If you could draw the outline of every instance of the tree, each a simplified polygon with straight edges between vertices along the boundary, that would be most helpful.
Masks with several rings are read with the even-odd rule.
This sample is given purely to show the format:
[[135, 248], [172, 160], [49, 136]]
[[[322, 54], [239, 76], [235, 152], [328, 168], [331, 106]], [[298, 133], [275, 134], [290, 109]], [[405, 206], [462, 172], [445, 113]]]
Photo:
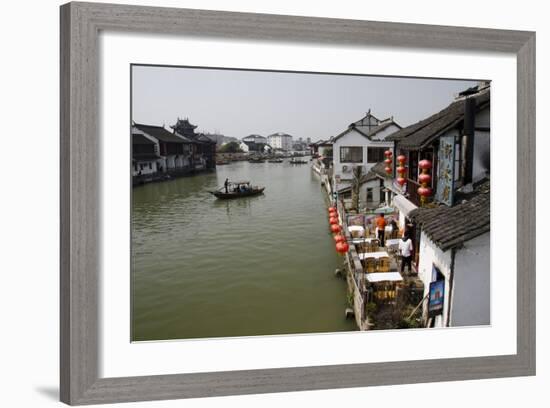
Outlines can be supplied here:
[[241, 148], [240, 147], [239, 143], [233, 141], [225, 144], [220, 147], [219, 150], [220, 153], [238, 153], [243, 152]]
[[353, 169], [353, 180], [351, 192], [352, 194], [352, 207], [355, 211], [359, 211], [359, 198], [361, 182], [363, 166], [355, 166]]

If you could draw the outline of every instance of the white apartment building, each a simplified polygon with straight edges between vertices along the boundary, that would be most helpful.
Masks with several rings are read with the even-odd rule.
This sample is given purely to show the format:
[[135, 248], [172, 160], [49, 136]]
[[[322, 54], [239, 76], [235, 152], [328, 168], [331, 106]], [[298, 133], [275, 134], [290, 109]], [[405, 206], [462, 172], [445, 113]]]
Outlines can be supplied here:
[[293, 143], [292, 136], [288, 134], [279, 132], [268, 136], [267, 140], [269, 145], [274, 149], [280, 149], [284, 151], [291, 151]]

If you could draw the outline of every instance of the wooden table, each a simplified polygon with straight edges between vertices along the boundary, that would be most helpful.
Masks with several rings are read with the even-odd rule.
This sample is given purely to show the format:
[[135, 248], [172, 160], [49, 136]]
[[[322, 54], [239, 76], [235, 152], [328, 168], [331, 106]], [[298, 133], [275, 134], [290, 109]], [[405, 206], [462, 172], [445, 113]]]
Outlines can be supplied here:
[[388, 257], [389, 257], [389, 254], [385, 251], [380, 251], [376, 252], [369, 252], [361, 253], [358, 255], [360, 260], [363, 260], [368, 258], [372, 258], [378, 260], [379, 258]]

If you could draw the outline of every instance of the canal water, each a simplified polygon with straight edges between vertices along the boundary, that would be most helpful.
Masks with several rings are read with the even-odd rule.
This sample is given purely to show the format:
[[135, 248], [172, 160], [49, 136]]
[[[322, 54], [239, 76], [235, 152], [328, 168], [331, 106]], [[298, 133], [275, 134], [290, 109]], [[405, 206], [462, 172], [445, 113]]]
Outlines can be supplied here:
[[[133, 188], [132, 229], [132, 337], [133, 341], [350, 331], [355, 329], [353, 321], [343, 318], [347, 301], [345, 281], [334, 277], [334, 271], [342, 262], [335, 252], [333, 240], [328, 230], [326, 205], [319, 181], [308, 165], [235, 162], [218, 168], [215, 172], [144, 185]], [[233, 181], [246, 180], [266, 187], [264, 195], [233, 200], [218, 200], [207, 192], [222, 186], [226, 177]]]

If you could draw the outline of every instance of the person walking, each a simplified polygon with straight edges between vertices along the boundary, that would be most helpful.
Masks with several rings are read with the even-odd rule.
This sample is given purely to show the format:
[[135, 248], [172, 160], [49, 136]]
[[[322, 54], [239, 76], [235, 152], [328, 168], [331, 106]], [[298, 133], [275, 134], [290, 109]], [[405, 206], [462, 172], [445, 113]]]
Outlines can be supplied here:
[[401, 255], [402, 259], [401, 264], [401, 273], [403, 273], [405, 265], [409, 266], [408, 267], [408, 273], [411, 274], [412, 272], [411, 264], [412, 256], [412, 252], [413, 248], [412, 241], [408, 235], [409, 234], [405, 234], [399, 242], [399, 248]]
[[384, 243], [385, 237], [385, 232], [386, 222], [383, 214], [381, 212], [376, 220], [377, 230], [377, 235], [380, 242], [380, 246], [383, 247], [385, 246], [385, 241]]

